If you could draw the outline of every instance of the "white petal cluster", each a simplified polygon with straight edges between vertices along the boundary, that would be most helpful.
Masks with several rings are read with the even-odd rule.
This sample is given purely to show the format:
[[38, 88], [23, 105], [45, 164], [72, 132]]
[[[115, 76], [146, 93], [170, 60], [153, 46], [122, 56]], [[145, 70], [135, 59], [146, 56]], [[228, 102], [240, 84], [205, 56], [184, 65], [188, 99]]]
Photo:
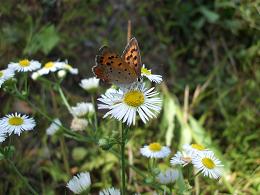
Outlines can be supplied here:
[[88, 125], [88, 121], [85, 119], [75, 117], [75, 119], [74, 117], [71, 123], [71, 129], [74, 131], [82, 131], [86, 129]]
[[191, 160], [191, 156], [185, 154], [187, 153], [178, 151], [174, 156], [174, 157], [171, 158], [170, 163], [173, 165], [180, 165], [185, 166], [190, 163], [192, 159]]
[[94, 77], [86, 79], [82, 79], [79, 85], [85, 90], [89, 92], [96, 91], [98, 89], [99, 85], [100, 79], [98, 79]]
[[78, 117], [82, 117], [88, 114], [93, 114], [94, 112], [94, 107], [92, 103], [84, 102], [80, 102], [82, 103], [76, 103], [78, 104], [74, 107], [71, 107], [71, 114], [74, 116]]
[[56, 118], [46, 130], [46, 134], [49, 135], [53, 135], [59, 130], [61, 125], [62, 125], [60, 120], [57, 118]]
[[14, 71], [13, 69], [9, 69], [7, 68], [8, 69], [0, 70], [0, 89], [2, 85], [5, 81], [6, 81], [14, 77], [15, 73], [14, 75]]
[[4, 142], [7, 136], [5, 132], [0, 132], [0, 143]]
[[73, 177], [67, 184], [67, 186], [73, 193], [78, 194], [79, 194], [85, 191], [91, 184], [91, 180], [89, 172], [82, 172], [84, 173], [80, 173]]
[[119, 189], [117, 189], [113, 187], [109, 188], [103, 190], [99, 192], [99, 195], [120, 195], [121, 194]]
[[155, 178], [160, 182], [158, 183], [165, 184], [170, 184], [175, 182], [178, 178], [180, 174], [178, 170], [176, 169], [172, 169], [170, 168], [163, 172], [160, 172], [158, 176]]

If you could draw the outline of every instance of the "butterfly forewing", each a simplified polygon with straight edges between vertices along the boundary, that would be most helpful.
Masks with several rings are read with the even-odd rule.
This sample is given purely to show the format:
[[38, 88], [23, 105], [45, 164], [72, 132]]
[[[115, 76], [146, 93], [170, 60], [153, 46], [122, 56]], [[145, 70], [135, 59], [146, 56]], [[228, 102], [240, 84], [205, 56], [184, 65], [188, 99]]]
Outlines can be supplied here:
[[140, 51], [136, 38], [132, 38], [127, 45], [122, 55], [122, 59], [127, 63], [128, 63], [128, 65], [134, 69], [137, 75], [137, 77], [140, 77], [141, 75], [141, 69], [142, 65]]
[[96, 66], [93, 67], [93, 71], [96, 76], [102, 80], [109, 83], [118, 84], [129, 84], [135, 81], [136, 81], [137, 76], [135, 71], [133, 68], [114, 52], [111, 51], [108, 47], [104, 46], [99, 50], [99, 54], [96, 57]]

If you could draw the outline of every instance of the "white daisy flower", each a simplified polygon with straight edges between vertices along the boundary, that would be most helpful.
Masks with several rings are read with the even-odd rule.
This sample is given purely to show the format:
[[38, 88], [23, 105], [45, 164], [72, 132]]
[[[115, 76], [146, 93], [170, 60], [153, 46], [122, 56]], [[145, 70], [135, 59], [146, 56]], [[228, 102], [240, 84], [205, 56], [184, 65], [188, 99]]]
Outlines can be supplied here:
[[49, 135], [53, 135], [59, 130], [61, 125], [62, 125], [60, 120], [57, 118], [55, 119], [54, 119], [50, 126], [46, 129], [46, 134]]
[[173, 183], [178, 179], [179, 175], [179, 171], [176, 169], [170, 169], [172, 168], [168, 169], [164, 172], [160, 172], [160, 174], [155, 178], [160, 182], [158, 183], [164, 184], [168, 184]]
[[86, 129], [88, 125], [88, 121], [85, 119], [81, 119], [76, 117], [74, 118], [73, 119], [71, 123], [71, 129], [75, 131], [82, 131]]
[[140, 153], [144, 156], [150, 158], [164, 158], [168, 156], [171, 152], [169, 148], [170, 147], [165, 146], [161, 146], [159, 143], [155, 142], [148, 145], [145, 145], [144, 147], [140, 149]]
[[153, 88], [147, 89], [144, 84], [138, 84], [135, 88], [122, 90], [121, 89], [107, 92], [98, 99], [102, 103], [97, 105], [99, 109], [110, 109], [104, 116], [104, 118], [108, 116], [115, 118], [125, 123], [126, 122], [128, 126], [135, 124], [136, 114], [137, 112], [142, 120], [145, 124], [149, 119], [155, 118], [161, 109], [162, 100], [158, 97], [153, 97], [158, 95], [159, 93], [155, 92]]
[[51, 72], [56, 72], [56, 71], [61, 69], [64, 64], [64, 62], [56, 62], [50, 61], [46, 63], [41, 69], [36, 72], [40, 73], [38, 74], [42, 76], [43, 75], [49, 74]]
[[14, 71], [11, 69], [3, 69], [5, 70], [0, 70], [0, 88], [4, 82], [14, 77]]
[[0, 143], [4, 142], [6, 138], [6, 136], [7, 136], [5, 132], [0, 132]]
[[141, 75], [146, 77], [151, 81], [157, 83], [161, 83], [162, 81], [162, 77], [163, 76], [159, 75], [152, 74], [151, 70], [149, 70], [146, 68], [145, 67], [144, 63], [143, 66], [141, 69]]
[[183, 151], [184, 149], [185, 153], [189, 154], [190, 156], [194, 156], [194, 155], [196, 156], [199, 152], [206, 151], [208, 150], [203, 146], [199, 144], [194, 144], [188, 145], [190, 144], [184, 144], [183, 147]]
[[75, 176], [67, 183], [67, 186], [73, 193], [78, 194], [79, 194], [86, 190], [91, 184], [91, 180], [89, 172], [82, 172], [84, 173], [80, 173]]
[[188, 156], [185, 152], [181, 152], [179, 151], [174, 155], [175, 156], [171, 158], [170, 163], [175, 166], [176, 165], [180, 165], [185, 166], [191, 162], [192, 160], [192, 158], [189, 154]]
[[214, 153], [209, 151], [210, 152], [202, 152], [192, 159], [192, 163], [197, 170], [202, 172], [204, 176], [206, 176], [210, 178], [217, 179], [222, 175], [222, 169], [220, 169], [224, 166], [221, 163], [221, 161], [217, 159], [214, 155]]
[[81, 117], [89, 113], [89, 114], [93, 114], [94, 112], [94, 107], [92, 103], [84, 102], [80, 102], [82, 103], [77, 103], [77, 104], [75, 107], [71, 107], [71, 114], [74, 116]]
[[26, 131], [33, 130], [36, 124], [34, 119], [29, 117], [29, 116], [16, 113], [12, 114], [9, 114], [4, 117], [0, 119], [0, 130], [1, 128], [3, 132], [5, 132], [9, 133], [9, 136], [12, 133], [16, 134], [20, 136], [20, 135], [22, 131]]
[[11, 62], [8, 66], [8, 68], [12, 69], [19, 72], [29, 72], [39, 69], [41, 67], [41, 63], [39, 61], [24, 59], [20, 60], [19, 62], [15, 63]]
[[87, 79], [82, 79], [79, 85], [85, 90], [90, 92], [95, 91], [96, 91], [99, 86], [99, 81], [101, 80], [94, 77], [91, 78]]
[[120, 195], [121, 194], [119, 189], [114, 188], [112, 187], [113, 188], [108, 188], [103, 190], [99, 192], [99, 195]]

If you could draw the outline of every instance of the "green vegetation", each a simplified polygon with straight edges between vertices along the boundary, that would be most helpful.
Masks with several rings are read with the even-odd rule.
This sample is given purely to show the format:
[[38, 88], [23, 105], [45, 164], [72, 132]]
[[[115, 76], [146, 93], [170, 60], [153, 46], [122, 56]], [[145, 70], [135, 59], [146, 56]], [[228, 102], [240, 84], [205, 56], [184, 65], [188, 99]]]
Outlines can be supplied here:
[[[164, 101], [161, 114], [146, 125], [140, 123], [130, 130], [130, 139], [127, 145], [127, 152], [134, 155], [133, 159], [128, 158], [127, 163], [132, 163], [141, 170], [146, 170], [147, 159], [139, 155], [139, 148], [143, 145], [155, 141], [170, 145], [174, 153], [185, 143], [190, 142], [204, 145], [215, 151], [225, 166], [225, 175], [220, 182], [199, 176], [192, 183], [195, 187], [186, 188], [187, 193], [208, 194], [258, 194], [260, 190], [260, 146], [259, 142], [260, 128], [260, 1], [231, 1], [225, 0], [203, 1], [158, 0], [152, 1], [103, 1], [99, 0], [75, 1], [64, 0], [18, 1], [12, 0], [0, 2], [0, 69], [5, 68], [9, 62], [26, 58], [39, 60], [44, 63], [56, 59], [66, 60], [80, 71], [78, 76], [67, 76], [62, 85], [66, 97], [72, 106], [81, 101], [92, 101], [90, 95], [82, 90], [78, 84], [81, 79], [94, 76], [91, 69], [95, 62], [95, 56], [102, 45], [107, 44], [121, 53], [127, 41], [127, 22], [130, 18], [132, 25], [132, 35], [137, 38], [142, 55], [142, 60], [154, 73], [163, 75], [164, 81], [158, 88]], [[33, 114], [37, 122], [36, 130], [12, 138], [14, 149], [8, 152], [19, 171], [27, 178], [29, 183], [41, 194], [65, 194], [68, 190], [64, 187], [71, 176], [80, 171], [90, 171], [93, 185], [92, 192], [96, 193], [102, 188], [112, 186], [120, 187], [119, 161], [116, 155], [92, 142], [86, 142], [89, 132], [81, 133], [86, 139], [77, 141], [71, 138], [62, 136], [47, 137], [45, 130], [51, 123], [36, 111], [36, 108], [54, 118], [58, 117], [69, 127], [72, 118], [63, 104], [57, 88], [45, 88], [30, 79], [30, 100], [37, 107], [35, 108], [8, 95], [0, 88], [1, 117], [7, 113], [18, 111]], [[28, 194], [28, 189], [6, 160], [0, 160], [0, 194]], [[138, 190], [147, 192], [153, 189], [148, 180], [137, 174], [134, 169], [127, 168], [128, 190], [134, 192]], [[116, 120], [102, 118], [104, 113], [98, 112], [99, 135], [105, 138], [119, 136]], [[98, 94], [99, 96], [109, 85], [103, 84]], [[164, 167], [169, 160], [165, 160], [159, 166]], [[8, 140], [0, 146], [9, 145]]]

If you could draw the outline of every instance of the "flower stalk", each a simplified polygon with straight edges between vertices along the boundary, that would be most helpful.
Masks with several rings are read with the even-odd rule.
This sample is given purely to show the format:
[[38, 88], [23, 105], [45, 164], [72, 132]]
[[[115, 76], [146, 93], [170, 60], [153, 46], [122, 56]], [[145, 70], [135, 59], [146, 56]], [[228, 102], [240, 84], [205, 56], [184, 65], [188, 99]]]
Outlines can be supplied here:
[[71, 107], [68, 102], [65, 96], [61, 87], [60, 86], [59, 84], [58, 86], [58, 91], [60, 95], [60, 97], [61, 97], [63, 102], [67, 108], [70, 113], [72, 113], [71, 108]]
[[121, 123], [120, 122], [121, 136], [120, 148], [121, 152], [121, 179], [122, 183], [121, 190], [122, 195], [125, 195], [126, 193], [126, 185], [125, 168], [125, 156], [124, 151], [125, 153], [126, 138], [125, 131], [123, 127], [123, 124]]
[[26, 178], [22, 175], [13, 162], [9, 159], [7, 159], [8, 162], [11, 167], [16, 173], [24, 183], [32, 194], [36, 195], [38, 194], [35, 189], [31, 186]]

